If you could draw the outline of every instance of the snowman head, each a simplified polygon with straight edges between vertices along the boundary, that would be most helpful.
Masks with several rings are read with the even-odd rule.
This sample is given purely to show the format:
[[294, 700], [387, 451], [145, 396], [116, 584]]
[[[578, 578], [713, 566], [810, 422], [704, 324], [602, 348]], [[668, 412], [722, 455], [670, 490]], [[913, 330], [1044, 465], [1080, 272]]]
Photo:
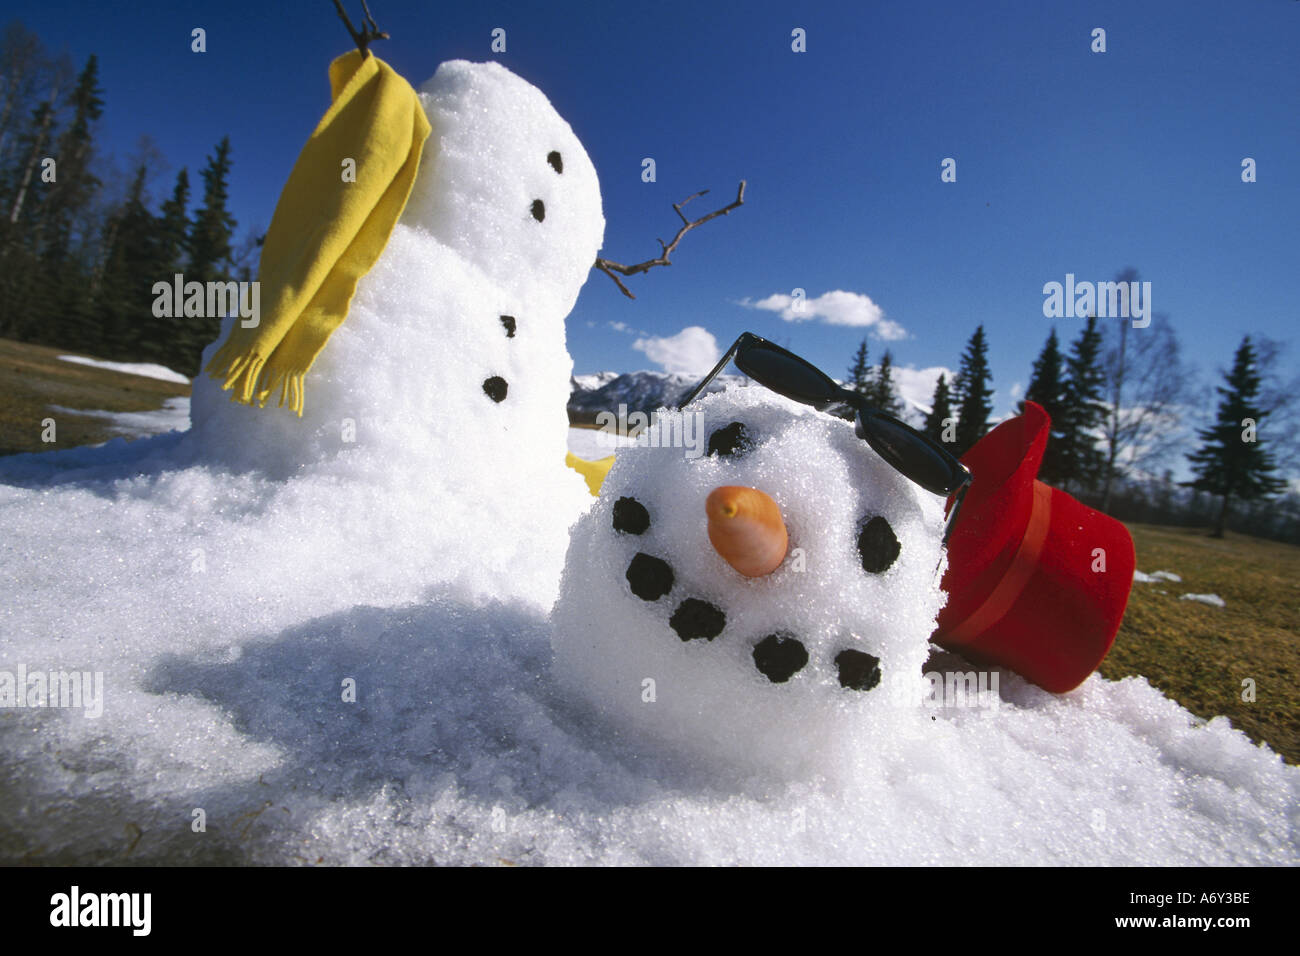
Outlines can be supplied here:
[[[574, 527], [552, 636], [558, 679], [627, 732], [706, 762], [787, 775], [835, 772], [856, 749], [880, 747], [893, 731], [921, 715], [929, 637], [944, 599], [935, 575], [942, 558], [942, 504], [886, 464], [854, 431], [854, 425], [756, 388], [732, 388], [660, 416], [637, 445], [621, 450], [595, 507]], [[730, 515], [755, 517], [751, 525], [776, 527], [780, 530], [759, 531], [757, 545], [734, 547], [752, 528], [727, 528]]]
[[602, 244], [604, 223], [597, 174], [579, 140], [541, 91], [497, 63], [448, 61], [418, 91], [433, 130], [423, 151], [420, 170], [402, 221], [424, 229], [487, 276], [495, 287], [541, 308], [558, 295], [563, 300], [553, 304], [563, 316], [571, 308]]

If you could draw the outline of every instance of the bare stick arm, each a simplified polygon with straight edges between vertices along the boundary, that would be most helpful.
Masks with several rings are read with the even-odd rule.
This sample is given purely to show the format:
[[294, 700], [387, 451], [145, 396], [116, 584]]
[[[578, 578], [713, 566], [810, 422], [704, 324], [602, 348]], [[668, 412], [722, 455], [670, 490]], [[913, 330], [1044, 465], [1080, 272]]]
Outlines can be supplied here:
[[660, 239], [661, 252], [658, 257], [631, 265], [626, 265], [598, 257], [592, 266], [610, 276], [626, 297], [636, 298], [618, 276], [627, 277], [646, 272], [653, 267], [671, 265], [670, 256], [687, 232], [719, 216], [726, 215], [743, 204], [746, 183], [743, 179], [739, 184], [737, 195], [733, 202], [695, 220], [688, 220], [681, 208], [695, 199], [707, 194], [709, 190], [702, 190], [672, 206], [683, 223], [672, 240], [666, 244]]
[[337, 12], [353, 40], [364, 57], [369, 55], [368, 45], [376, 39], [389, 39], [389, 34], [379, 30], [365, 0], [361, 2], [362, 7], [365, 17], [361, 31], [356, 30], [344, 9], [340, 0], [333, 0], [334, 5]]

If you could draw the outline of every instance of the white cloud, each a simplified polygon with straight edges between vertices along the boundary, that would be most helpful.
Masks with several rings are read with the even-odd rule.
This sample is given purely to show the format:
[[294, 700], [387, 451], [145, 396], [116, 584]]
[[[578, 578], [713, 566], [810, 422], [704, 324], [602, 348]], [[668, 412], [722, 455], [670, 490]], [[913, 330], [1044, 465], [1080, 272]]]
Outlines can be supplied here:
[[883, 309], [865, 294], [839, 290], [833, 290], [812, 298], [796, 299], [790, 295], [778, 293], [756, 301], [742, 300], [740, 304], [749, 307], [778, 313], [784, 321], [797, 322], [819, 319], [828, 324], [845, 326], [869, 328], [882, 340], [891, 341], [906, 338], [907, 332], [901, 325], [885, 318]]
[[612, 330], [629, 335], [644, 337], [651, 337], [649, 332], [634, 327], [622, 321], [612, 320], [607, 320], [606, 325]]
[[639, 338], [631, 345], [634, 349], [644, 352], [648, 358], [669, 373], [700, 375], [708, 372], [717, 362], [721, 353], [714, 335], [702, 327], [690, 325], [674, 336]]
[[1024, 389], [1022, 383], [1016, 382], [1010, 387], [1010, 396], [1013, 401], [1021, 399], [1024, 394]]
[[954, 372], [946, 367], [939, 366], [920, 369], [894, 366], [891, 370], [891, 376], [898, 394], [909, 407], [925, 414], [929, 413], [936, 383], [940, 375], [944, 375], [951, 386]]

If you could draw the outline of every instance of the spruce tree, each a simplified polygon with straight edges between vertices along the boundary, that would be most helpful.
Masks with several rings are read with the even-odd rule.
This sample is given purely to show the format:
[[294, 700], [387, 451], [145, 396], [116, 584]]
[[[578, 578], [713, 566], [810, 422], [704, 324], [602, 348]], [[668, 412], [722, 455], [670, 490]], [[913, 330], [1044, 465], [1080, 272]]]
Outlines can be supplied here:
[[97, 57], [90, 55], [70, 95], [72, 119], [54, 144], [54, 181], [45, 186], [32, 227], [33, 241], [39, 252], [42, 290], [30, 306], [41, 322], [43, 338], [61, 346], [94, 353], [101, 345], [101, 333], [90, 292], [93, 281], [91, 239], [88, 220], [101, 183], [95, 174], [93, 124], [102, 115], [103, 101], [98, 83]]
[[863, 395], [867, 395], [870, 378], [870, 367], [868, 361], [868, 352], [867, 341], [864, 337], [855, 354], [853, 362], [848, 371], [848, 379], [844, 386]]
[[225, 265], [231, 254], [231, 242], [236, 223], [226, 208], [228, 197], [227, 178], [231, 169], [229, 138], [225, 137], [216, 147], [201, 175], [204, 185], [203, 202], [195, 212], [188, 242], [189, 262], [186, 280], [203, 282], [226, 279]]
[[1063, 357], [1060, 351], [1058, 338], [1054, 327], [1034, 364], [1030, 383], [1024, 400], [1035, 402], [1045, 410], [1051, 421], [1051, 432], [1038, 477], [1046, 483], [1060, 486], [1067, 476], [1062, 445], [1062, 425], [1066, 400]]
[[[182, 168], [178, 174], [172, 195], [163, 204], [155, 220], [155, 233], [151, 248], [152, 260], [148, 268], [148, 290], [157, 282], [172, 283], [176, 273], [184, 274], [186, 265], [186, 239], [189, 228], [187, 209], [190, 188], [187, 170]], [[186, 321], [182, 316], [154, 316], [152, 307], [153, 297], [150, 290], [148, 308], [141, 317], [139, 347], [142, 359], [185, 371], [194, 360], [191, 356], [193, 345], [188, 343]]]
[[189, 222], [186, 211], [188, 205], [190, 188], [187, 169], [183, 167], [178, 174], [172, 195], [162, 206], [158, 222], [157, 249], [159, 267], [163, 274], [157, 280], [171, 279], [173, 273], [183, 268], [185, 252], [186, 236], [189, 230]]
[[144, 349], [144, 341], [152, 315], [152, 284], [160, 277], [156, 275], [158, 232], [156, 219], [147, 208], [144, 194], [148, 168], [143, 164], [138, 167], [126, 200], [109, 222], [105, 244], [107, 252], [95, 299], [102, 339], [99, 353], [107, 358], [136, 361], [145, 360], [156, 361], [158, 357]]
[[101, 183], [94, 173], [92, 123], [102, 115], [104, 103], [98, 83], [97, 57], [90, 55], [71, 95], [73, 116], [69, 125], [59, 137], [55, 147], [56, 179], [50, 184], [45, 202], [46, 211], [40, 222], [44, 243], [41, 254], [48, 263], [60, 263], [66, 258], [70, 250], [77, 218], [88, 208]]
[[892, 379], [892, 353], [887, 350], [883, 353], [880, 366], [872, 371], [869, 377], [866, 392], [867, 399], [874, 407], [897, 417], [902, 414], [903, 408]]
[[[855, 353], [852, 363], [847, 372], [847, 378], [843, 384], [845, 388], [864, 396], [868, 395], [871, 382], [871, 369], [869, 364], [867, 341], [864, 337]], [[854, 421], [856, 417], [856, 409], [850, 404], [842, 403], [827, 409], [828, 413], [849, 421]]]
[[958, 456], [964, 455], [988, 430], [988, 417], [992, 410], [991, 398], [993, 390], [990, 386], [991, 376], [987, 358], [987, 341], [981, 324], [969, 340], [954, 381], [953, 394], [957, 407], [956, 443], [952, 453]]
[[1090, 316], [1066, 359], [1066, 373], [1059, 425], [1060, 441], [1059, 464], [1062, 482], [1074, 490], [1094, 489], [1102, 480], [1105, 467], [1105, 457], [1098, 444], [1108, 411], [1102, 401], [1105, 383], [1104, 371], [1099, 360], [1102, 344], [1102, 336], [1095, 316]]
[[1259, 406], [1260, 377], [1250, 336], [1246, 336], [1236, 351], [1232, 370], [1225, 375], [1227, 387], [1216, 387], [1220, 399], [1214, 424], [1197, 433], [1204, 445], [1189, 457], [1196, 478], [1187, 485], [1220, 497], [1220, 503], [1212, 537], [1223, 537], [1232, 500], [1248, 501], [1276, 494], [1286, 486], [1274, 473], [1276, 469], [1271, 455], [1264, 447], [1257, 434], [1258, 426], [1269, 411]]
[[932, 400], [930, 413], [926, 417], [923, 429], [925, 434], [940, 442], [944, 441], [945, 422], [953, 417], [951, 406], [950, 391], [945, 375], [941, 374], [937, 380]]
[[[228, 197], [227, 179], [231, 167], [229, 138], [225, 137], [217, 146], [201, 174], [204, 185], [203, 203], [195, 212], [187, 246], [189, 260], [185, 275], [186, 282], [227, 281], [235, 221], [226, 208]], [[186, 375], [197, 374], [202, 350], [220, 332], [221, 316], [205, 316], [178, 320], [177, 351], [172, 367]]]
[[40, 169], [42, 159], [47, 156], [55, 125], [58, 88], [54, 84], [47, 99], [32, 110], [28, 124], [20, 136], [16, 147], [17, 165], [6, 177], [5, 201], [0, 220], [0, 334], [49, 342], [54, 338], [46, 326], [49, 311], [44, 300], [48, 296], [49, 285], [42, 272], [38, 242], [43, 191]]

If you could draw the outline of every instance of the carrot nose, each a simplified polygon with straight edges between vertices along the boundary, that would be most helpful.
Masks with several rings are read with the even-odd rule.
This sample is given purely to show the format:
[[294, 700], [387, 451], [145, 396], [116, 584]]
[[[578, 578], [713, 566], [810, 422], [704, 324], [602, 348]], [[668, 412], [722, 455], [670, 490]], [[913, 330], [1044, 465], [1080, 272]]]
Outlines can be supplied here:
[[709, 538], [716, 551], [738, 572], [749, 577], [759, 577], [773, 572], [784, 559], [788, 545], [788, 534], [778, 505], [771, 497], [758, 489], [739, 486], [720, 486], [712, 491], [706, 499]]

